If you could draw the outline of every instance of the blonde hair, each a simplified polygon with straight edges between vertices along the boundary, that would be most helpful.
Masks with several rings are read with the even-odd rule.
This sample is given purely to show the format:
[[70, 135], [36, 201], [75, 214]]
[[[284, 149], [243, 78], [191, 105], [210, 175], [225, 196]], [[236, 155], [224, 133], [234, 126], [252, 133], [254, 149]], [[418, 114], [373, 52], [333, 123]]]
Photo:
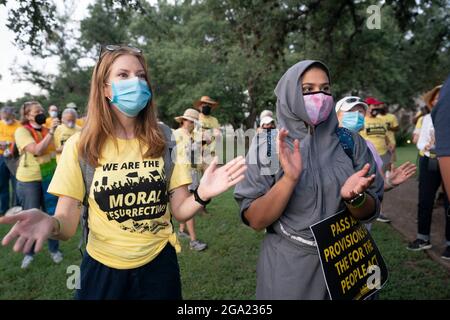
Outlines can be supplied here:
[[43, 108], [41, 104], [37, 101], [26, 101], [28, 102], [24, 102], [20, 109], [20, 122], [23, 126], [24, 125], [29, 123], [29, 120], [26, 118], [31, 111], [33, 106], [38, 106], [42, 108]]
[[[124, 47], [114, 51], [106, 51], [102, 55], [94, 68], [91, 83], [89, 99], [87, 109], [87, 117], [81, 133], [79, 144], [79, 155], [83, 159], [90, 165], [94, 167], [98, 166], [98, 161], [101, 156], [102, 149], [107, 139], [112, 137], [117, 148], [117, 140], [115, 137], [115, 129], [118, 124], [118, 119], [114, 114], [104, 93], [104, 86], [110, 72], [112, 65], [117, 58], [123, 55], [133, 55], [138, 59], [145, 71], [145, 79], [152, 93], [148, 75], [148, 69], [145, 59], [142, 54], [128, 50]], [[136, 118], [136, 124], [134, 130], [135, 136], [145, 151], [143, 156], [147, 158], [156, 158], [163, 155], [165, 148], [165, 143], [164, 136], [158, 125], [154, 103], [152, 99]]]

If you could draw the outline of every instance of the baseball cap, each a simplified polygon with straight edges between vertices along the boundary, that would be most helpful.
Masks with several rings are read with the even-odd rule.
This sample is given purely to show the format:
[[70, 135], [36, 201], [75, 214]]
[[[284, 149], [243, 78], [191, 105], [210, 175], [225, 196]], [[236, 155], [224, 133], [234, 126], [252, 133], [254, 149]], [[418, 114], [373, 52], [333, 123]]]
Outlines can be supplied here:
[[367, 111], [368, 106], [360, 97], [354, 96], [348, 96], [350, 97], [345, 97], [340, 100], [336, 103], [335, 110], [337, 112], [341, 111], [345, 112], [351, 110], [354, 106], [359, 105], [363, 106]]

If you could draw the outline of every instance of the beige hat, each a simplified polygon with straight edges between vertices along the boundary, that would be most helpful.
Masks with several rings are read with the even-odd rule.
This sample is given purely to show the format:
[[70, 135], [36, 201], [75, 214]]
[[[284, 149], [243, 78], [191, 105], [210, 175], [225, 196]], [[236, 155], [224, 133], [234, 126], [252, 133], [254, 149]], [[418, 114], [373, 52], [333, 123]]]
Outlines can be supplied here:
[[186, 109], [183, 115], [173, 118], [179, 123], [183, 122], [182, 121], [182, 119], [191, 120], [189, 121], [197, 122], [199, 118], [199, 112], [196, 110], [192, 108], [187, 108], [189, 109]]
[[204, 104], [209, 104], [213, 108], [217, 107], [219, 103], [213, 100], [208, 96], [202, 96], [199, 100], [195, 101], [193, 105], [198, 108], [199, 108]]

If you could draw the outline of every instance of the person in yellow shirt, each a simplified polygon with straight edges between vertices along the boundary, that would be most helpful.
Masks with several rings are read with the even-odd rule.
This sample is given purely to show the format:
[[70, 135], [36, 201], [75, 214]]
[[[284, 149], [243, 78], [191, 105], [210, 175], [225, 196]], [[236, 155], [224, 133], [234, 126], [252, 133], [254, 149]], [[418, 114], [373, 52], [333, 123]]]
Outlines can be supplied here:
[[[199, 113], [196, 109], [188, 108], [182, 116], [175, 117], [175, 119], [181, 126], [173, 132], [176, 140], [177, 156], [177, 162], [187, 166], [187, 170], [191, 170], [191, 155], [193, 151], [194, 144], [192, 136], [192, 131], [193, 133], [195, 123], [197, 123], [199, 118]], [[197, 251], [201, 251], [207, 248], [207, 244], [197, 239], [195, 229], [195, 219], [194, 217], [184, 223], [180, 223], [178, 234], [181, 237], [190, 238], [190, 244], [189, 242], [190, 249]], [[196, 170], [192, 170], [191, 173], [192, 173], [196, 174]], [[187, 228], [188, 233], [184, 232], [185, 228]], [[195, 181], [194, 177], [192, 180]]]
[[45, 127], [49, 129], [52, 125], [54, 119], [58, 118], [59, 114], [58, 111], [59, 111], [57, 106], [55, 105], [50, 105], [48, 109], [48, 111], [49, 117], [46, 118]]
[[77, 113], [74, 109], [68, 108], [63, 111], [61, 120], [62, 124], [57, 127], [55, 131], [54, 138], [54, 143], [56, 150], [56, 161], [58, 162], [61, 154], [63, 150], [65, 142], [73, 135], [77, 132], [81, 131], [81, 128], [76, 125]]
[[389, 162], [389, 170], [391, 170], [393, 162], [394, 164], [396, 160], [396, 143], [395, 132], [399, 131], [399, 124], [397, 118], [394, 114], [387, 112], [387, 106], [383, 104], [383, 108], [381, 109], [379, 117], [386, 122], [387, 129], [388, 147], [388, 153], [389, 151], [391, 157]]
[[193, 104], [198, 109], [200, 113], [199, 118], [199, 123], [200, 127], [202, 144], [203, 146], [202, 151], [202, 155], [204, 164], [208, 164], [215, 155], [216, 139], [221, 135], [220, 129], [220, 125], [218, 121], [215, 117], [211, 115], [211, 111], [217, 108], [219, 103], [207, 96], [203, 96]]
[[[86, 250], [81, 266], [81, 284], [75, 295], [79, 299], [181, 299], [181, 284], [176, 252], [180, 247], [171, 222], [172, 214], [180, 223], [191, 219], [211, 198], [222, 193], [243, 179], [246, 168], [243, 157], [234, 159], [217, 169], [217, 158], [210, 164], [193, 195], [189, 194], [187, 186], [191, 183], [191, 177], [185, 166], [174, 163], [172, 171], [166, 173], [164, 160], [173, 143], [166, 138], [170, 129], [157, 123], [154, 101], [148, 75], [147, 64], [141, 50], [131, 46], [108, 45], [101, 47], [99, 59], [93, 70], [86, 125], [82, 131], [72, 136], [66, 143], [48, 192], [59, 196], [55, 217], [50, 217], [39, 210], [28, 210], [12, 216], [0, 218], [0, 222], [14, 225], [2, 241], [5, 245], [18, 238], [13, 248], [17, 251], [28, 250], [34, 242], [38, 251], [42, 246], [42, 242], [49, 238], [66, 240], [75, 235], [81, 214], [81, 204], [85, 198], [90, 211], [87, 220], [89, 231]], [[91, 172], [92, 183], [87, 190], [82, 172]]]
[[[56, 163], [50, 147], [52, 143], [55, 130], [59, 123], [57, 118], [53, 120], [52, 125], [49, 130], [44, 126], [45, 122], [44, 110], [40, 103], [36, 101], [25, 102], [21, 108], [21, 122], [22, 126], [15, 130], [15, 140], [20, 156], [19, 164], [16, 172], [17, 186], [17, 196], [20, 204], [24, 210], [33, 209], [41, 209], [46, 213], [42, 213], [48, 218], [54, 214], [56, 205], [57, 198], [47, 192], [47, 187], [51, 180], [56, 167]], [[23, 240], [25, 246], [22, 251], [26, 254], [21, 265], [23, 269], [28, 268], [33, 260], [35, 250], [32, 242]], [[56, 264], [62, 262], [62, 254], [59, 250], [59, 241], [51, 239], [48, 243], [51, 257]]]
[[366, 140], [370, 141], [374, 146], [377, 152], [380, 156], [383, 161], [383, 172], [389, 169], [391, 158], [388, 147], [389, 143], [389, 139], [387, 134], [388, 130], [388, 127], [384, 119], [380, 118], [379, 116], [382, 112], [383, 106], [383, 102], [379, 101], [373, 97], [369, 97], [364, 101], [369, 107], [368, 111], [365, 118], [365, 124], [364, 128], [361, 132], [361, 136]]
[[0, 124], [0, 215], [2, 215], [10, 208], [10, 180], [13, 192], [12, 197], [13, 206], [17, 205], [15, 170], [7, 165], [14, 160], [14, 133], [17, 128], [20, 127], [20, 123], [14, 119], [13, 108], [5, 106], [0, 111], [0, 115], [1, 119]]

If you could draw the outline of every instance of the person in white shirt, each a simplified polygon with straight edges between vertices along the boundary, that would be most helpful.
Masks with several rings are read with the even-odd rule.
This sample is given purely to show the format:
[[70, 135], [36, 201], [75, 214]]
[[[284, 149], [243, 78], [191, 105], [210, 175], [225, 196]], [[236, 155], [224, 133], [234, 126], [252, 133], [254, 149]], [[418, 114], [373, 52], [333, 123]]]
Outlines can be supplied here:
[[[407, 249], [415, 251], [430, 249], [432, 246], [430, 240], [430, 233], [432, 216], [434, 200], [437, 192], [441, 184], [442, 180], [435, 151], [435, 144], [434, 127], [430, 113], [424, 116], [417, 144], [419, 151], [419, 189], [418, 212], [418, 229], [417, 238], [407, 246]], [[424, 100], [431, 112], [434, 105], [438, 102], [440, 87], [436, 87], [424, 95]], [[449, 202], [446, 196], [443, 203], [446, 211], [449, 206]], [[449, 218], [446, 218], [446, 224], [450, 223]], [[448, 247], [450, 243], [446, 243]]]

